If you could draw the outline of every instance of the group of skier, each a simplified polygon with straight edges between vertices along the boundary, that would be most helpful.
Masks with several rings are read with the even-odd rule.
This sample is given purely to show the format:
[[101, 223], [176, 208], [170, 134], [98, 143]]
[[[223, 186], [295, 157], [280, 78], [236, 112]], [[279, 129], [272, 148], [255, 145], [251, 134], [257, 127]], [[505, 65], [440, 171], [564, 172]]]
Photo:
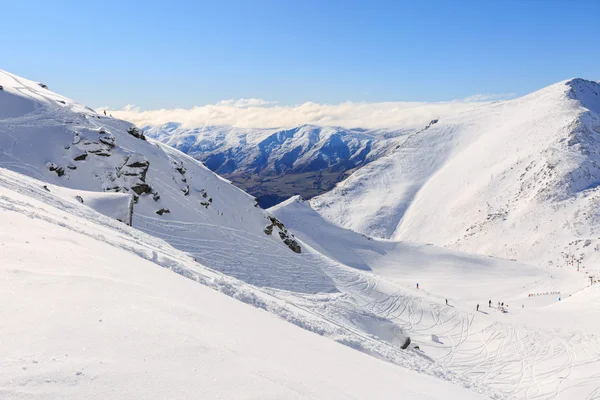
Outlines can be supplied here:
[[[503, 302], [498, 301], [497, 306], [498, 310], [503, 311], [501, 312], [506, 312], [507, 307], [508, 309], [508, 304], [504, 305], [506, 304]], [[491, 298], [488, 302], [488, 307], [491, 308], [492, 308], [492, 302]], [[447, 306], [449, 305], [448, 300], [449, 299], [445, 299], [445, 302]], [[416, 283], [416, 289], [419, 289], [419, 283]], [[476, 310], [479, 311], [479, 304], [476, 305]]]

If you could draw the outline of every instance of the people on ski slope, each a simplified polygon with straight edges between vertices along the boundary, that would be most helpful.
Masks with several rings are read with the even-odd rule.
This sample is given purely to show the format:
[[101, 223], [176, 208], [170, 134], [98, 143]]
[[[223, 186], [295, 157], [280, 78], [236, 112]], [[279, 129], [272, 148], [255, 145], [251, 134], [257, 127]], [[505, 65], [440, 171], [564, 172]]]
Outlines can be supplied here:
[[479, 310], [479, 304], [477, 304], [476, 309], [478, 312]]
[[490, 298], [489, 303], [489, 308], [491, 308], [492, 301]]
[[449, 300], [445, 299], [446, 305], [448, 305], [448, 301]]
[[419, 289], [419, 283], [416, 283], [416, 289]]

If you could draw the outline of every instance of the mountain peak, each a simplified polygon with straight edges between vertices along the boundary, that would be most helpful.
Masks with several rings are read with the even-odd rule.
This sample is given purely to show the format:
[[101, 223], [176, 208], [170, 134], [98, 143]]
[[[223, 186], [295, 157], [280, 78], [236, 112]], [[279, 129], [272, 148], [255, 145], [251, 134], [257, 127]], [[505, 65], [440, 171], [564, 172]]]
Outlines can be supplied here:
[[579, 101], [582, 106], [596, 113], [600, 113], [600, 83], [596, 81], [587, 80], [579, 78], [574, 78], [569, 80], [565, 84], [569, 89], [568, 94], [569, 98]]

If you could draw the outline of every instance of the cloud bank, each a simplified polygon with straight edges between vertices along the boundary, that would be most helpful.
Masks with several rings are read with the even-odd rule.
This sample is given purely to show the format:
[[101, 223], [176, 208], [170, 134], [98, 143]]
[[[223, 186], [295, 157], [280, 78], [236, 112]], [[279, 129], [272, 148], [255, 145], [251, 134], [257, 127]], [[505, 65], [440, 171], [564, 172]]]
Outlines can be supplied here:
[[326, 126], [339, 126], [347, 128], [362, 128], [373, 129], [402, 127], [406, 128], [422, 126], [432, 120], [468, 110], [483, 105], [482, 100], [489, 100], [494, 97], [490, 95], [475, 95], [464, 100], [438, 103], [396, 102], [362, 103], [347, 102], [339, 104], [319, 104], [310, 102], [291, 106], [283, 106], [260, 99], [225, 100], [211, 105], [197, 106], [187, 109], [179, 108], [175, 109], [143, 110], [131, 105], [121, 110], [108, 110], [113, 116], [130, 121], [141, 127], [161, 125], [170, 122], [178, 122], [185, 128], [191, 128], [212, 125], [225, 125], [242, 128], [286, 128], [306, 124]]

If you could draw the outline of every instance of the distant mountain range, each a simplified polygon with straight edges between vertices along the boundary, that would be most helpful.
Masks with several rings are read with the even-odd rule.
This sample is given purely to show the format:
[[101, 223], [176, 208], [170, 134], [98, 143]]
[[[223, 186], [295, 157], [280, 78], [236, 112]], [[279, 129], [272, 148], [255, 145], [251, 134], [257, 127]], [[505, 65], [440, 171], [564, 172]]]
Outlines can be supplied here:
[[244, 190], [257, 197], [261, 206], [267, 208], [294, 195], [311, 198], [327, 191], [354, 171], [386, 154], [419, 129], [389, 130], [347, 129], [337, 127], [323, 127], [311, 125], [304, 125], [289, 129], [247, 129], [219, 126], [208, 126], [197, 128], [185, 128], [176, 122], [162, 125], [143, 128], [146, 135], [173, 147], [205, 163], [208, 168], [231, 181]]

